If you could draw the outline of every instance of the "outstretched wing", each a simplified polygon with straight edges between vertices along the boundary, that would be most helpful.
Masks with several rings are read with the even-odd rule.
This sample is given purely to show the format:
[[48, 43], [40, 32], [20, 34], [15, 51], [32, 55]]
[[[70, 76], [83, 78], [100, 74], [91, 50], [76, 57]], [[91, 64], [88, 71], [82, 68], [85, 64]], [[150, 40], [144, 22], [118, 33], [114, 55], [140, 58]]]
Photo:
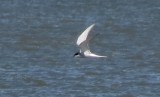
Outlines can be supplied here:
[[100, 58], [104, 57], [104, 58], [108, 56], [103, 56], [99, 55], [86, 51], [84, 52], [85, 56], [89, 57]]
[[96, 24], [93, 24], [90, 26], [78, 37], [77, 44], [80, 48], [80, 49], [82, 52], [89, 51], [90, 51], [89, 48], [88, 44], [89, 42], [88, 34], [89, 34], [91, 30], [94, 26]]

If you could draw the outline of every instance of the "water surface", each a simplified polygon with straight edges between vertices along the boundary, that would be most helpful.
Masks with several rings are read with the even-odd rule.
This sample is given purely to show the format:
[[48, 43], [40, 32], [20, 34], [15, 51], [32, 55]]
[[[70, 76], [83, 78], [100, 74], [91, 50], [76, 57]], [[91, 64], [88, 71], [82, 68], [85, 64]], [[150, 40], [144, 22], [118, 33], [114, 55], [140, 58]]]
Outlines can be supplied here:
[[[160, 26], [160, 1], [156, 0], [131, 0], [83, 0], [79, 1], [71, 0], [13, 0], [4, 0], [0, 2], [0, 76], [0, 96], [3, 97], [160, 97], [160, 39]], [[79, 59], [73, 58], [73, 55], [78, 49], [75, 44], [76, 39], [81, 32], [92, 23], [97, 23], [91, 34], [91, 36], [98, 34], [90, 43], [91, 49], [92, 51], [102, 55], [106, 55], [109, 57], [105, 59], [87, 59], [81, 58]]]

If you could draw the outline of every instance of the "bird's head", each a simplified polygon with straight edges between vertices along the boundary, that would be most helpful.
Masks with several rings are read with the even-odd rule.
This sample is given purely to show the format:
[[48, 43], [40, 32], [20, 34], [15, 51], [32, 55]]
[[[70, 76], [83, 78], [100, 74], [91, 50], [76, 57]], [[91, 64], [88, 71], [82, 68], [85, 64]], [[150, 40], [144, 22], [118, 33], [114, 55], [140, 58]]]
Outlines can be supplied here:
[[74, 57], [81, 57], [81, 56], [80, 52], [76, 52], [74, 55]]

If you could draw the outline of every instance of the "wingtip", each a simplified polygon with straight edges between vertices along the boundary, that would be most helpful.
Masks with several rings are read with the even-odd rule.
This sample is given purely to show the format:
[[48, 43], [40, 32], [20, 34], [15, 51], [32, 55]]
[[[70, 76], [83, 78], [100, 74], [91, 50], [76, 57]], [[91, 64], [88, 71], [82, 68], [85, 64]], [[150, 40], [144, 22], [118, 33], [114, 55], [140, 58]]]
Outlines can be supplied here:
[[107, 56], [100, 56], [103, 58], [107, 58]]
[[94, 23], [87, 28], [88, 29], [92, 29], [95, 25], [95, 23]]
[[97, 24], [93, 23], [91, 26], [95, 26]]

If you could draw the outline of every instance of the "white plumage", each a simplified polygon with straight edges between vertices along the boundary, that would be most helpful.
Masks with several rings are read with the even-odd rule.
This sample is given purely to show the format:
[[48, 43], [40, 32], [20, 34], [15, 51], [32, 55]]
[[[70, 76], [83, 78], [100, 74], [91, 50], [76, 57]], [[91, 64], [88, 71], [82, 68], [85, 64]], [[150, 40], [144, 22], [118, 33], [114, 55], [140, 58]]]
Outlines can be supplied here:
[[107, 56], [103, 56], [97, 55], [93, 53], [92, 54], [89, 48], [89, 40], [88, 36], [92, 29], [95, 25], [96, 24], [93, 24], [90, 26], [78, 37], [76, 45], [77, 44], [79, 46], [80, 50], [80, 52], [76, 53], [75, 56], [86, 57], [105, 57]]

